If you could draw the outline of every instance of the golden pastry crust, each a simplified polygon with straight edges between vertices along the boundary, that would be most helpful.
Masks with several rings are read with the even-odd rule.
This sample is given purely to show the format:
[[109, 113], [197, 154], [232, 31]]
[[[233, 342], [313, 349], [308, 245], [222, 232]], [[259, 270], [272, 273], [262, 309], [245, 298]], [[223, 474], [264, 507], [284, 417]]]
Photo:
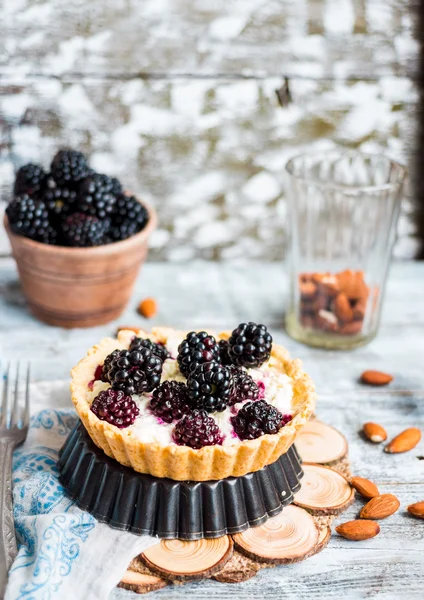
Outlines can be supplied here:
[[[89, 350], [86, 356], [72, 369], [71, 395], [77, 412], [93, 442], [109, 456], [138, 472], [181, 481], [186, 480], [199, 481], [216, 480], [234, 476], [240, 476], [259, 470], [277, 460], [293, 444], [296, 434], [313, 414], [315, 407], [316, 395], [313, 382], [303, 370], [301, 360], [291, 359], [287, 350], [275, 344], [271, 353], [277, 366], [292, 379], [294, 415], [292, 421], [275, 434], [267, 434], [253, 440], [241, 441], [237, 444], [226, 446], [208, 446], [198, 449], [172, 444], [165, 446], [155, 443], [142, 443], [129, 429], [119, 429], [105, 421], [99, 420], [90, 409], [86, 397], [88, 382], [92, 380], [95, 369], [103, 360], [104, 356], [117, 348], [126, 348], [134, 335], [134, 331], [124, 330], [119, 332], [118, 339], [106, 338]], [[167, 328], [154, 328], [150, 334], [140, 329], [137, 335], [150, 338], [158, 342], [166, 343], [170, 334], [176, 334], [175, 330]], [[231, 333], [223, 332], [217, 335], [217, 339], [227, 339]]]

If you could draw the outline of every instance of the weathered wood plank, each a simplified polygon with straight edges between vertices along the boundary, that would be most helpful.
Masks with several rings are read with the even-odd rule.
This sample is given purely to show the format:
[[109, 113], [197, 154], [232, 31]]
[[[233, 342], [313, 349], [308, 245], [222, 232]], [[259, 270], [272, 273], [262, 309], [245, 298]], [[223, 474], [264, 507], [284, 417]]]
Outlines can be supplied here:
[[[43, 78], [17, 83], [0, 80], [0, 127], [3, 131], [4, 148], [0, 162], [0, 203], [10, 198], [15, 168], [29, 161], [39, 162], [47, 168], [56, 149], [61, 146], [72, 146], [88, 152], [94, 169], [121, 177], [127, 187], [153, 203], [159, 212], [160, 227], [152, 239], [153, 259], [187, 260], [197, 258], [224, 260], [243, 258], [279, 260], [286, 250], [287, 211], [284, 184], [284, 168], [288, 158], [307, 149], [318, 152], [336, 145], [383, 153], [406, 162], [414, 144], [415, 119], [414, 114], [415, 93], [413, 84], [405, 77], [386, 77], [377, 82], [351, 82], [317, 81], [296, 79], [291, 82], [292, 103], [284, 109], [278, 105], [275, 91], [281, 84], [281, 78], [269, 78], [259, 81], [181, 79], [153, 81], [130, 80], [126, 82], [87, 79], [60, 81]], [[406, 197], [399, 225], [399, 240], [396, 251], [399, 256], [412, 257], [416, 249], [410, 199]], [[8, 253], [8, 244], [0, 226], [0, 254]]]
[[268, 75], [285, 74], [290, 76], [363, 78], [413, 71], [413, 59], [417, 52], [414, 36], [414, 13], [410, 8], [411, 3], [395, 0], [384, 2], [380, 0], [343, 1], [305, 0], [301, 2], [294, 0], [232, 0], [216, 0], [212, 3], [206, 0], [146, 0], [139, 2], [132, 0], [117, 0], [108, 3], [101, 0], [64, 2], [60, 0], [49, 0], [41, 4], [34, 0], [24, 0], [20, 2], [8, 1], [2, 11], [3, 28], [0, 44], [0, 71], [4, 74], [43, 74], [59, 76], [71, 73], [125, 77], [141, 73], [172, 73]]
[[[257, 577], [236, 587], [212, 581], [170, 587], [155, 593], [155, 597], [177, 600], [190, 594], [199, 599], [225, 600], [232, 594], [244, 600], [275, 597], [291, 600], [314, 600], [343, 598], [354, 599], [375, 596], [388, 600], [421, 598], [424, 581], [424, 523], [405, 515], [405, 506], [424, 498], [424, 461], [416, 457], [424, 454], [424, 442], [408, 454], [396, 456], [385, 454], [381, 446], [371, 446], [357, 433], [365, 420], [374, 420], [383, 424], [392, 436], [411, 424], [424, 428], [424, 382], [422, 372], [422, 358], [424, 351], [424, 319], [421, 308], [424, 291], [424, 263], [394, 263], [390, 276], [383, 320], [379, 336], [367, 347], [346, 353], [326, 352], [299, 345], [284, 334], [282, 325], [286, 280], [280, 265], [268, 263], [227, 264], [192, 262], [186, 264], [148, 263], [138, 281], [131, 304], [119, 322], [129, 324], [137, 323], [150, 326], [137, 315], [135, 308], [142, 296], [153, 295], [159, 300], [159, 315], [150, 323], [186, 327], [212, 327], [219, 330], [230, 327], [245, 319], [255, 319], [269, 324], [277, 340], [287, 346], [293, 354], [303, 358], [307, 369], [316, 381], [319, 394], [318, 417], [339, 428], [348, 438], [353, 473], [376, 480], [381, 491], [395, 493], [402, 503], [397, 514], [381, 522], [382, 532], [376, 539], [354, 544], [334, 535], [325, 551], [303, 563], [261, 571]], [[67, 331], [42, 325], [26, 313], [12, 260], [0, 260], [0, 355], [13, 360], [24, 357], [33, 361], [36, 380], [63, 379], [55, 388], [56, 406], [69, 406], [70, 402], [66, 379], [70, 368], [99, 337], [113, 333], [116, 324], [85, 330]], [[363, 387], [356, 380], [363, 368], [372, 366], [393, 372], [397, 378], [389, 388], [378, 390]], [[43, 408], [47, 397], [40, 382], [33, 390], [34, 409]], [[358, 499], [337, 522], [354, 518], [363, 503]], [[136, 600], [136, 595], [120, 590], [112, 595], [117, 600]], [[52, 383], [45, 383], [50, 392]]]

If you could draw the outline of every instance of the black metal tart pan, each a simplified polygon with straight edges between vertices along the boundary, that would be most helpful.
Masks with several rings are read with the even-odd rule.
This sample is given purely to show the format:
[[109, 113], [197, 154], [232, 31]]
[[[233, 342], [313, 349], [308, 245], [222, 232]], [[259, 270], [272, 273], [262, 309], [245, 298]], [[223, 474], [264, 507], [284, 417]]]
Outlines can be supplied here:
[[233, 534], [262, 523], [282, 510], [284, 506], [292, 502], [294, 493], [300, 488], [300, 480], [303, 475], [299, 456], [294, 446], [274, 463], [257, 472], [216, 481], [198, 482], [181, 482], [138, 473], [108, 457], [92, 441], [81, 422], [79, 422], [69, 436], [60, 452], [58, 464], [61, 482], [69, 496], [73, 498], [81, 509], [89, 511], [96, 519], [117, 529], [126, 530], [139, 535], [147, 534], [169, 539], [176, 538], [188, 540], [219, 537], [226, 534]]

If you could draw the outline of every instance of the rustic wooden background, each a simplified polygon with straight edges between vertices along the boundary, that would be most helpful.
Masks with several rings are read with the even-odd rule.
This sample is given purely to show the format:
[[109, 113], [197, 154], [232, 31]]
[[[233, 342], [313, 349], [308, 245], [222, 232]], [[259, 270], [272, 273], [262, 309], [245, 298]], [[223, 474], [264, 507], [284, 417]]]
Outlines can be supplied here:
[[[0, 210], [9, 196], [15, 168], [28, 161], [39, 161], [46, 166], [58, 145], [69, 145], [89, 152], [94, 168], [121, 176], [128, 187], [152, 202], [158, 210], [161, 224], [152, 241], [152, 259], [165, 260], [258, 258], [277, 261], [284, 255], [286, 218], [284, 191], [284, 166], [289, 156], [308, 147], [319, 150], [338, 144], [367, 151], [385, 152], [392, 157], [408, 163], [415, 144], [417, 91], [415, 69], [418, 50], [415, 1], [396, 0], [107, 0], [2, 0], [0, 14]], [[396, 256], [413, 257], [418, 250], [413, 204], [407, 192], [403, 205]], [[287, 76], [292, 101], [282, 108], [274, 91], [281, 86]], [[9, 247], [4, 233], [0, 229], [0, 255], [8, 255]]]

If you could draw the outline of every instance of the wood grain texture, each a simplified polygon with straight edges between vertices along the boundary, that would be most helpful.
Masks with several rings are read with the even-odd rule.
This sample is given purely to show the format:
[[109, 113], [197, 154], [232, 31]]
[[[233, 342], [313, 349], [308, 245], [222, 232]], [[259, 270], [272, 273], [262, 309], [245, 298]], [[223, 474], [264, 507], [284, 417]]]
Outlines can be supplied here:
[[[301, 564], [262, 571], [255, 578], [236, 586], [209, 580], [155, 592], [155, 597], [176, 600], [186, 598], [188, 594], [200, 600], [226, 600], [234, 595], [243, 600], [283, 596], [285, 600], [322, 600], [325, 584], [325, 598], [337, 600], [342, 596], [354, 600], [374, 595], [385, 600], [397, 600], [400, 596], [413, 600], [421, 598], [424, 584], [424, 533], [422, 521], [407, 515], [405, 507], [424, 498], [424, 458], [424, 441], [411, 452], [403, 455], [387, 455], [381, 446], [366, 441], [360, 433], [364, 421], [373, 421], [383, 424], [391, 437], [411, 425], [424, 428], [424, 384], [421, 359], [424, 354], [424, 316], [422, 310], [424, 291], [424, 263], [397, 263], [391, 268], [380, 333], [370, 345], [352, 352], [327, 352], [302, 346], [287, 337], [282, 328], [286, 286], [282, 265], [267, 263], [225, 264], [194, 262], [186, 265], [147, 263], [138, 281], [130, 306], [119, 322], [89, 330], [67, 331], [42, 325], [26, 312], [13, 261], [5, 258], [0, 264], [0, 353], [12, 360], [22, 357], [24, 343], [26, 358], [33, 360], [35, 379], [64, 379], [57, 396], [58, 406], [69, 405], [68, 371], [88, 348], [104, 335], [113, 335], [119, 323], [145, 326], [164, 324], [181, 328], [204, 327], [223, 330], [247, 319], [266, 322], [277, 341], [287, 347], [293, 355], [303, 359], [306, 369], [316, 381], [318, 393], [318, 415], [321, 420], [339, 429], [347, 437], [353, 475], [369, 478], [377, 484], [381, 493], [393, 493], [400, 499], [401, 507], [397, 513], [382, 523], [382, 531], [375, 539], [354, 544], [334, 534], [325, 551]], [[358, 377], [367, 367], [391, 372], [396, 378], [386, 389], [371, 389], [358, 383]], [[158, 302], [158, 316], [147, 323], [135, 312], [139, 301], [145, 296], [154, 296]], [[354, 503], [334, 524], [356, 519], [364, 502], [358, 496]], [[122, 590], [113, 594], [114, 600], [135, 600], [137, 596]], [[42, 397], [33, 408], [42, 408]]]
[[364, 78], [415, 69], [409, 60], [415, 53], [413, 18], [403, 0], [378, 1], [374, 0], [345, 0], [341, 1], [309, 0], [302, 2], [295, 0], [216, 0], [212, 2], [205, 0], [117, 0], [113, 2], [74, 0], [70, 2], [51, 0], [41, 4], [34, 0], [24, 0], [20, 2], [8, 2], [3, 10], [3, 20], [0, 66], [4, 73], [42, 74], [59, 76], [75, 74], [100, 75], [119, 77], [142, 73], [171, 74], [180, 72], [201, 74], [220, 73], [224, 75], [280, 74], [323, 77], [344, 76]]
[[[71, 145], [90, 153], [94, 168], [120, 177], [131, 190], [152, 202], [159, 212], [160, 227], [152, 239], [152, 258], [173, 260], [253, 258], [279, 260], [286, 248], [286, 204], [282, 174], [288, 158], [307, 148], [317, 152], [338, 145], [386, 154], [407, 163], [415, 142], [415, 108], [416, 104], [415, 59], [418, 53], [414, 12], [404, 0], [239, 0], [210, 2], [206, 0], [123, 0], [107, 1], [21, 0], [7, 2], [0, 10], [2, 29], [0, 48], [0, 214], [9, 196], [15, 168], [32, 159], [47, 166], [57, 146]], [[418, 245], [412, 220], [412, 202], [407, 191], [399, 227], [398, 256], [413, 257]], [[282, 107], [277, 100], [276, 92], [287, 75], [291, 102]], [[0, 255], [10, 254], [9, 244], [0, 230]]]

